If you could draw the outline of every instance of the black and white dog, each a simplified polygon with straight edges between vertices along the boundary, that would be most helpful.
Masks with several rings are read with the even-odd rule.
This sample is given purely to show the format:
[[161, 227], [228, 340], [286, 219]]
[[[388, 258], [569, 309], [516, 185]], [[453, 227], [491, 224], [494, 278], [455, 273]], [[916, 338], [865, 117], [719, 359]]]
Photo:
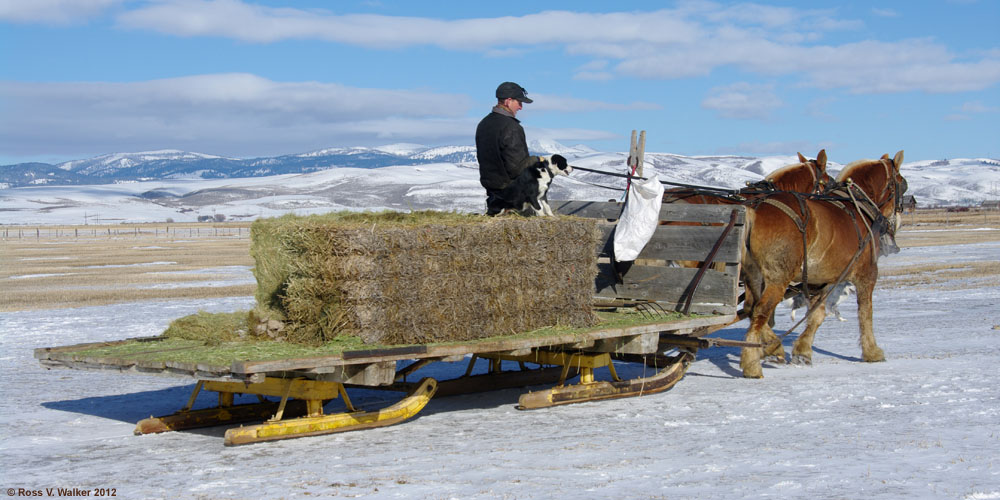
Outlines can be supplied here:
[[[838, 306], [845, 299], [852, 294], [856, 294], [856, 287], [851, 283], [845, 281], [838, 284], [834, 288], [826, 298], [826, 313], [827, 317], [834, 316], [840, 321], [847, 321], [841, 315]], [[800, 308], [808, 307], [809, 301], [802, 292], [794, 297], [785, 300], [782, 304], [787, 305], [791, 308], [790, 317], [792, 321], [796, 321], [796, 310]]]
[[547, 201], [547, 193], [554, 178], [559, 175], [567, 175], [572, 172], [572, 168], [563, 156], [556, 154], [546, 157], [541, 157], [541, 161], [523, 170], [510, 186], [504, 189], [501, 196], [504, 209], [518, 212], [522, 215], [528, 216], [539, 215], [550, 216], [554, 215]]

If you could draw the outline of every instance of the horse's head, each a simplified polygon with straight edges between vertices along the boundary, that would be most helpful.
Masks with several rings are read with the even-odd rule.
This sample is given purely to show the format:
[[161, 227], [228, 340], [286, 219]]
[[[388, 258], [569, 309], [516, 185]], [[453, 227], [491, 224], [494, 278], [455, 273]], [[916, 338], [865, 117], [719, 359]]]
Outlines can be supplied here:
[[798, 153], [799, 163], [785, 166], [773, 171], [765, 177], [765, 181], [769, 183], [779, 190], [806, 193], [822, 193], [831, 179], [826, 172], [827, 156], [824, 150], [820, 150], [815, 160], [808, 160], [802, 154]]
[[892, 238], [899, 227], [902, 219], [899, 215], [903, 212], [903, 197], [908, 187], [907, 180], [900, 174], [900, 168], [904, 157], [901, 149], [891, 160], [886, 153], [878, 160], [861, 160], [848, 164], [838, 175], [836, 180], [839, 184], [845, 182], [852, 197], [856, 196], [873, 205], [886, 220], [889, 226], [885, 228]]

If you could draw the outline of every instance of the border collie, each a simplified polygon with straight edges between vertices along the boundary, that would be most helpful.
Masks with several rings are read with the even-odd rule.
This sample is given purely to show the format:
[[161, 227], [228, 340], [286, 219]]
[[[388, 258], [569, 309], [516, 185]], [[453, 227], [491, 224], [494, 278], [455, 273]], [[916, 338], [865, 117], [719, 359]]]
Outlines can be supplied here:
[[522, 171], [509, 187], [504, 189], [502, 196], [505, 210], [518, 211], [521, 215], [528, 216], [539, 215], [550, 216], [554, 215], [547, 201], [547, 193], [554, 178], [558, 175], [569, 175], [572, 171], [572, 166], [568, 165], [567, 160], [560, 155], [556, 154], [547, 157], [542, 157], [542, 161]]
[[[838, 284], [830, 293], [826, 299], [826, 313], [827, 317], [835, 316], [840, 321], [847, 321], [842, 316], [838, 307], [842, 301], [852, 294], [856, 294], [856, 287], [851, 283], [845, 281]], [[792, 321], [796, 321], [796, 310], [800, 308], [807, 308], [809, 304], [808, 299], [801, 293], [791, 298], [787, 299], [782, 303], [791, 307], [790, 316]]]

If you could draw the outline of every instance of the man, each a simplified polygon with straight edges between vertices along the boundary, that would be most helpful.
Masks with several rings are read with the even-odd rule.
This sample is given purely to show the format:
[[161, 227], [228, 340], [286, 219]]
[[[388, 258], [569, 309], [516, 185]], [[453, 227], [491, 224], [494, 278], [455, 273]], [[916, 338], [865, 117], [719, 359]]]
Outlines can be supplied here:
[[524, 131], [516, 117], [517, 112], [521, 110], [524, 104], [533, 102], [521, 86], [512, 82], [503, 82], [496, 90], [497, 103], [492, 110], [478, 125], [476, 132], [476, 142], [481, 184], [487, 190], [487, 215], [498, 215], [502, 210], [503, 192], [524, 169], [545, 160], [540, 157], [529, 155]]

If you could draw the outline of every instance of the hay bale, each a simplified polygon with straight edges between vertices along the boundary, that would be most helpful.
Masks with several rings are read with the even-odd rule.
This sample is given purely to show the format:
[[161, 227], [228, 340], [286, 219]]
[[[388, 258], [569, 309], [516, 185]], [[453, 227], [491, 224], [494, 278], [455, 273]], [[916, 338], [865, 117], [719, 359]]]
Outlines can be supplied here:
[[524, 332], [546, 326], [588, 326], [596, 321], [591, 311], [598, 234], [595, 220], [570, 217], [536, 218], [505, 217], [497, 218], [441, 212], [387, 213], [343, 213], [303, 217], [288, 216], [256, 221], [251, 228], [251, 250], [258, 282], [256, 320], [262, 322], [279, 320], [287, 324], [282, 333], [291, 342], [320, 343], [341, 335], [358, 335], [368, 344], [402, 344], [475, 339]]

